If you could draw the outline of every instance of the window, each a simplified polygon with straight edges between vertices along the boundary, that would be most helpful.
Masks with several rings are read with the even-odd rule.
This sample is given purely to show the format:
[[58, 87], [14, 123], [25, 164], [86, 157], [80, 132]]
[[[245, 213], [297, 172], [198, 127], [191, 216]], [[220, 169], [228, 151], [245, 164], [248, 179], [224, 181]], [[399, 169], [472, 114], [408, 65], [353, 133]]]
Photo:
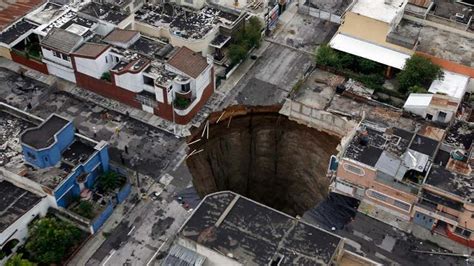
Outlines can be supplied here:
[[61, 54], [62, 59], [68, 61], [70, 61], [69, 58], [70, 57], [65, 54]]
[[460, 227], [456, 227], [454, 231], [457, 234], [466, 238], [469, 238], [471, 236], [472, 232], [466, 229]]
[[186, 83], [188, 84], [182, 84], [181, 87], [181, 91], [184, 92], [189, 92], [190, 90], [190, 83]]
[[185, 0], [185, 2], [189, 4], [193, 4], [193, 0]]
[[371, 190], [369, 190], [369, 196], [370, 196], [378, 200], [383, 201], [387, 201], [388, 197], [385, 195], [375, 191]]
[[105, 56], [105, 62], [108, 63], [108, 56]]
[[365, 173], [364, 169], [353, 165], [352, 164], [344, 163], [343, 166], [343, 168], [347, 171], [360, 176], [364, 176], [365, 174]]
[[58, 52], [53, 50], [54, 51], [52, 51], [54, 56], [60, 58], [61, 58], [61, 53]]
[[411, 206], [409, 206], [411, 205], [406, 203], [395, 199], [393, 205], [399, 208], [403, 209], [407, 211], [409, 211]]

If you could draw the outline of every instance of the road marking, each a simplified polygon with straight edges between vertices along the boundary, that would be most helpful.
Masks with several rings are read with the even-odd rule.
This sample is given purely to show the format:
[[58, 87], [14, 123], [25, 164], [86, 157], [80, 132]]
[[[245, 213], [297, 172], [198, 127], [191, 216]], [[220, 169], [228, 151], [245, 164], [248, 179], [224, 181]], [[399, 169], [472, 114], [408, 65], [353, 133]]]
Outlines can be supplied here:
[[154, 254], [151, 259], [150, 259], [146, 265], [147, 266], [149, 266], [151, 263], [155, 258], [159, 252], [166, 243], [168, 240], [169, 239], [165, 239], [165, 240], [162, 244]]
[[127, 236], [130, 236], [133, 231], [134, 231], [136, 227], [134, 225], [128, 233]]
[[116, 250], [112, 250], [111, 254], [107, 257], [107, 258], [102, 264], [102, 266], [106, 265], [106, 264], [111, 258], [114, 254], [115, 254]]

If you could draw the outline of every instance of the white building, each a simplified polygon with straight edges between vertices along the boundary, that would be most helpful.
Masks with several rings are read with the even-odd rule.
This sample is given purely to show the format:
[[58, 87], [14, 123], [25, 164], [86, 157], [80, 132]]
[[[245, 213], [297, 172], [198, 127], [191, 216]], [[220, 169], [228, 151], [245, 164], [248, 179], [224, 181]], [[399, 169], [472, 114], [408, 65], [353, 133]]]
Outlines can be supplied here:
[[46, 215], [48, 209], [51, 205], [51, 201], [45, 196], [40, 196], [30, 192], [8, 181], [4, 180], [3, 176], [0, 176], [0, 251], [6, 256], [2, 259], [0, 259], [0, 264], [4, 263], [14, 251], [26, 241], [28, 234], [28, 226], [32, 220], [38, 217], [42, 217]]

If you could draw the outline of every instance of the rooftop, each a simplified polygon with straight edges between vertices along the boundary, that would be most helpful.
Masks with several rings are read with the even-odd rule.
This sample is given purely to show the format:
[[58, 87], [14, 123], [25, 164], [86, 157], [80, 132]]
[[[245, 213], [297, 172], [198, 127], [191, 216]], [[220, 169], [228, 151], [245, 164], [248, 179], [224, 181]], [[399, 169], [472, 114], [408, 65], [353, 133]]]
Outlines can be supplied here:
[[50, 23], [45, 25], [42, 30], [43, 34], [47, 34], [51, 29], [56, 28], [60, 28], [68, 31], [75, 34], [83, 36], [87, 36], [91, 34], [89, 30], [92, 30], [96, 24], [96, 22], [83, 17], [78, 16], [76, 12], [70, 10], [57, 18]]
[[52, 49], [68, 54], [74, 51], [77, 46], [80, 45], [83, 40], [81, 36], [59, 28], [53, 28], [41, 41], [41, 45], [46, 47]]
[[180, 231], [180, 237], [197, 243], [246, 265], [269, 265], [277, 262], [278, 257], [282, 265], [297, 264], [302, 265], [329, 264], [335, 253], [342, 239], [339, 237], [310, 225], [232, 192], [225, 191], [212, 194], [206, 196]]
[[28, 191], [16, 186], [11, 183], [4, 180], [3, 181], [0, 175], [0, 234], [22, 216], [36, 205], [42, 198]]
[[170, 28], [171, 33], [177, 36], [190, 39], [200, 39], [209, 33], [217, 25], [230, 25], [237, 20], [239, 16], [209, 7], [205, 7], [199, 11], [195, 11], [183, 8], [177, 5], [168, 4], [164, 5], [145, 5], [135, 13], [135, 20], [157, 27], [161, 27], [165, 26]]
[[429, 156], [433, 156], [436, 151], [438, 147], [439, 141], [423, 136], [419, 134], [416, 134], [416, 135], [412, 142], [410, 146], [410, 149], [421, 153]]
[[448, 128], [445, 140], [443, 141], [446, 143], [465, 150], [469, 150], [470, 149], [474, 139], [474, 127], [470, 124], [461, 120], [457, 120], [453, 125]]
[[438, 93], [445, 94], [454, 98], [460, 100], [462, 99], [467, 89], [467, 86], [469, 81], [469, 77], [448, 71], [444, 70], [444, 78], [441, 80], [437, 80], [433, 81], [429, 89], [429, 93]]
[[79, 11], [88, 15], [98, 19], [106, 21], [113, 24], [117, 25], [128, 17], [130, 14], [121, 9], [117, 6], [107, 3], [100, 4], [96, 2], [90, 2]]
[[41, 149], [49, 147], [50, 145], [54, 143], [56, 134], [70, 122], [63, 118], [53, 114], [52, 116], [51, 116], [40, 125], [37, 127], [29, 129], [24, 132], [21, 137], [21, 141], [26, 144], [36, 149]]
[[193, 78], [197, 78], [208, 66], [207, 59], [199, 53], [197, 53], [184, 46], [183, 45], [166, 63], [187, 75]]
[[84, 43], [81, 47], [74, 52], [74, 55], [91, 58], [96, 58], [109, 48], [110, 46], [105, 44], [93, 43], [87, 42], [89, 43]]
[[0, 34], [0, 42], [7, 44], [10, 44], [14, 42], [21, 36], [31, 30], [36, 29], [37, 25], [32, 23], [25, 20], [20, 20], [22, 21], [17, 22], [7, 29]]
[[139, 35], [140, 35], [140, 32], [136, 31], [120, 29], [116, 28], [118, 29], [115, 29], [104, 38], [103, 41], [109, 43], [128, 43], [130, 42]]
[[420, 32], [419, 43], [417, 47], [417, 51], [431, 55], [463, 65], [474, 68], [474, 43], [473, 39], [456, 33], [442, 30], [434, 27], [424, 26]]
[[0, 152], [0, 166], [10, 172], [27, 178], [48, 188], [53, 189], [65, 178], [69, 175], [72, 169], [79, 163], [85, 161], [85, 156], [89, 156], [93, 153], [95, 143], [84, 143], [82, 138], [76, 136], [76, 141], [63, 153], [61, 162], [58, 166], [41, 169], [36, 169], [25, 163], [20, 142], [20, 137], [22, 132], [27, 129], [38, 125], [39, 123], [28, 120], [28, 117], [21, 118], [6, 111], [0, 109], [0, 144], [0, 148], [3, 152]]
[[382, 0], [358, 0], [355, 4], [350, 11], [364, 16], [372, 18], [376, 20], [382, 21], [390, 24], [396, 17], [399, 13], [403, 11], [405, 0], [394, 0], [390, 1]]
[[445, 165], [442, 166], [437, 164], [432, 166], [430, 173], [426, 179], [425, 183], [433, 186], [444, 191], [451, 193], [469, 201], [469, 202], [473, 202], [474, 198], [474, 181], [472, 175], [463, 175], [450, 171], [446, 169]]
[[166, 45], [165, 43], [159, 42], [143, 36], [142, 36], [128, 48], [131, 49], [129, 50], [135, 51], [151, 58], [154, 58]]
[[66, 7], [62, 5], [51, 2], [48, 2], [43, 8], [35, 10], [35, 11], [30, 13], [25, 17], [29, 20], [39, 24], [46, 24], [57, 18], [59, 16], [66, 10]]
[[2, 1], [0, 8], [0, 30], [4, 30], [7, 27], [33, 10], [42, 4], [46, 2], [45, 0], [25, 0], [21, 1]]
[[[393, 156], [399, 158], [406, 152], [414, 134], [402, 129], [394, 127], [388, 128], [383, 125], [367, 121], [364, 121], [356, 136], [351, 141], [345, 152], [345, 157], [362, 163], [374, 167], [380, 166], [384, 160]], [[385, 155], [383, 157], [384, 151], [390, 152], [391, 156]]]

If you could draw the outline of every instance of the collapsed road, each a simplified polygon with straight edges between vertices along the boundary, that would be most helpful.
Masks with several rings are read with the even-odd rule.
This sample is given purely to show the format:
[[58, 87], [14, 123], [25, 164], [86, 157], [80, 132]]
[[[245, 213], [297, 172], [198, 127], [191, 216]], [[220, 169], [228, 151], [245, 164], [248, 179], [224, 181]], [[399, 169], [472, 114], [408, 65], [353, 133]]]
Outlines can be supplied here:
[[339, 138], [318, 130], [297, 123], [278, 113], [282, 106], [253, 107], [234, 106], [211, 115], [207, 124], [203, 125], [188, 141], [191, 149], [190, 155], [187, 159], [187, 164], [193, 177], [194, 186], [201, 197], [215, 191], [229, 190], [239, 193], [257, 201], [293, 216], [300, 215], [326, 198], [330, 181], [326, 176], [328, 164], [331, 155], [336, 154], [336, 148], [340, 142]]

